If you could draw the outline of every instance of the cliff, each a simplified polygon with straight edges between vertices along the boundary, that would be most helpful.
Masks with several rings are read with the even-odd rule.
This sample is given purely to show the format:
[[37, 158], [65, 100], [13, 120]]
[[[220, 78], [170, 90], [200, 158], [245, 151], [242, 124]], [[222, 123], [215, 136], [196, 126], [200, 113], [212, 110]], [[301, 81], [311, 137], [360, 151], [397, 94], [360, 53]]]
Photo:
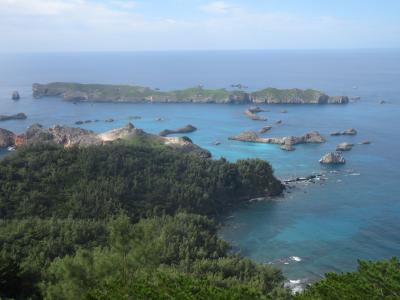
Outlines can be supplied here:
[[126, 85], [90, 84], [69, 83], [57, 82], [55, 83], [42, 84], [36, 83], [32, 85], [33, 95], [36, 98], [49, 97], [61, 97], [63, 100], [76, 102], [81, 101], [104, 102], [131, 102], [138, 103], [142, 102], [171, 103], [233, 103], [248, 104], [255, 103], [278, 104], [342, 104], [350, 102], [348, 96], [339, 96], [331, 97], [317, 90], [281, 89], [269, 88], [250, 93], [242, 91], [231, 91], [224, 89], [205, 89], [200, 86], [181, 90], [167, 91], [160, 91], [146, 87]]

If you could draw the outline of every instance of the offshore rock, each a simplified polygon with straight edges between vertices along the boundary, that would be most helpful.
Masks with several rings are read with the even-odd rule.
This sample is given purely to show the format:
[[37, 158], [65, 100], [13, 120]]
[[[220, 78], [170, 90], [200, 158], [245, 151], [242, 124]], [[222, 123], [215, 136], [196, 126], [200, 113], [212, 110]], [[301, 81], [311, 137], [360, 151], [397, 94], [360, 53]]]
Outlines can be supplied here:
[[27, 119], [27, 116], [23, 113], [16, 113], [18, 114], [10, 115], [0, 115], [0, 121], [15, 120], [20, 120]]
[[346, 161], [345, 160], [341, 154], [340, 152], [331, 152], [326, 154], [318, 161], [322, 164], [345, 164]]
[[193, 132], [197, 130], [197, 128], [189, 124], [183, 127], [173, 130], [167, 129], [163, 130], [158, 134], [161, 136], [166, 136], [172, 134], [185, 133], [189, 133]]

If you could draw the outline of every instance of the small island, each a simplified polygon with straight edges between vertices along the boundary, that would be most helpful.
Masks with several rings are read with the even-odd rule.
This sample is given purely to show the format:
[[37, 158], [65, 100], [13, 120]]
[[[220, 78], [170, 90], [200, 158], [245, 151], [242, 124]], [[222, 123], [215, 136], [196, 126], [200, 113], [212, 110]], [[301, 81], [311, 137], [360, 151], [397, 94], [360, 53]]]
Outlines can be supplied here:
[[214, 89], [206, 89], [201, 86], [179, 90], [169, 91], [163, 91], [147, 87], [127, 85], [89, 84], [57, 82], [53, 83], [43, 84], [35, 83], [32, 87], [33, 95], [35, 98], [50, 97], [59, 97], [66, 101], [77, 102], [108, 102], [155, 103], [210, 103], [233, 104], [345, 104], [349, 102], [348, 96], [329, 96], [317, 90], [309, 89], [304, 90], [298, 89], [284, 89], [268, 88], [249, 93], [240, 90]]

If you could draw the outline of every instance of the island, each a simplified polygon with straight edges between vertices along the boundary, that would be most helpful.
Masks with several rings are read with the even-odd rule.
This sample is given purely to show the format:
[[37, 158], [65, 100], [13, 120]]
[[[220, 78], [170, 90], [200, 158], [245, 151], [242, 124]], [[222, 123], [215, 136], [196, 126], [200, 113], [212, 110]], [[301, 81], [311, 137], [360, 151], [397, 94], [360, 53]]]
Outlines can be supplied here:
[[113, 102], [150, 103], [201, 103], [244, 104], [345, 104], [349, 102], [348, 96], [329, 96], [317, 90], [311, 89], [284, 89], [268, 88], [249, 93], [241, 90], [213, 89], [206, 89], [201, 86], [179, 90], [167, 91], [163, 91], [147, 87], [128, 85], [89, 84], [58, 82], [44, 84], [34, 83], [32, 89], [34, 98], [51, 97], [59, 97], [66, 101], [77, 102]]
[[22, 113], [16, 113], [18, 114], [10, 115], [0, 115], [0, 121], [17, 120], [22, 120], [27, 119], [27, 118], [26, 114]]

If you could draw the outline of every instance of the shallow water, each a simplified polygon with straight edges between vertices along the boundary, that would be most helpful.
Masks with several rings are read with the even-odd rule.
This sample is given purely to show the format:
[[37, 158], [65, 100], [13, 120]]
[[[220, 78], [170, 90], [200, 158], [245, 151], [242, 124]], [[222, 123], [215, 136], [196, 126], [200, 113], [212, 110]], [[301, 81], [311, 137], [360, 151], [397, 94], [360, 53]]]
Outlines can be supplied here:
[[[400, 118], [400, 51], [283, 51], [134, 53], [25, 55], [4, 55], [0, 57], [0, 114], [24, 112], [29, 116], [27, 120], [1, 122], [0, 127], [22, 133], [30, 124], [37, 122], [49, 127], [54, 124], [74, 125], [77, 120], [114, 118], [115, 122], [86, 124], [81, 126], [99, 132], [122, 126], [128, 122], [129, 115], [141, 115], [142, 119], [133, 121], [135, 126], [154, 133], [166, 128], [176, 128], [188, 124], [198, 127], [198, 131], [188, 134], [194, 142], [210, 150], [216, 158], [223, 156], [231, 160], [254, 157], [269, 160], [280, 178], [309, 175], [314, 172], [325, 174], [327, 179], [320, 183], [299, 186], [278, 201], [254, 203], [238, 209], [227, 220], [220, 234], [244, 254], [261, 262], [272, 263], [281, 268], [290, 280], [315, 280], [328, 271], [342, 271], [355, 269], [357, 258], [376, 259], [400, 256], [400, 200], [400, 163], [398, 159]], [[269, 86], [280, 87], [318, 88], [332, 95], [360, 95], [362, 100], [346, 105], [313, 106], [279, 105], [262, 106], [271, 112], [261, 113], [268, 117], [268, 122], [251, 121], [243, 115], [244, 105], [147, 104], [67, 103], [57, 99], [31, 99], [31, 83], [65, 81], [111, 83], [132, 83], [165, 89], [183, 88], [200, 84], [213, 88], [225, 87], [238, 82], [248, 85], [250, 90]], [[327, 142], [319, 145], [298, 145], [295, 152], [284, 152], [274, 145], [255, 144], [229, 141], [227, 137], [249, 129], [257, 130], [268, 123], [274, 128], [262, 136], [278, 136], [302, 134], [316, 129], [327, 138]], [[346, 141], [356, 143], [371, 139], [372, 145], [355, 145], [352, 151], [345, 153], [346, 165], [333, 168], [321, 166], [317, 161], [323, 154], [334, 149], [336, 144]], [[359, 133], [352, 137], [330, 137], [329, 132], [355, 127]], [[14, 88], [19, 91], [23, 99], [15, 102], [9, 99]], [[284, 120], [280, 126], [273, 123], [278, 119]], [[283, 108], [288, 109], [287, 114], [278, 113]], [[391, 101], [381, 106], [379, 100]], [[161, 116], [165, 121], [154, 121]], [[215, 140], [222, 143], [218, 146], [214, 145]]]

